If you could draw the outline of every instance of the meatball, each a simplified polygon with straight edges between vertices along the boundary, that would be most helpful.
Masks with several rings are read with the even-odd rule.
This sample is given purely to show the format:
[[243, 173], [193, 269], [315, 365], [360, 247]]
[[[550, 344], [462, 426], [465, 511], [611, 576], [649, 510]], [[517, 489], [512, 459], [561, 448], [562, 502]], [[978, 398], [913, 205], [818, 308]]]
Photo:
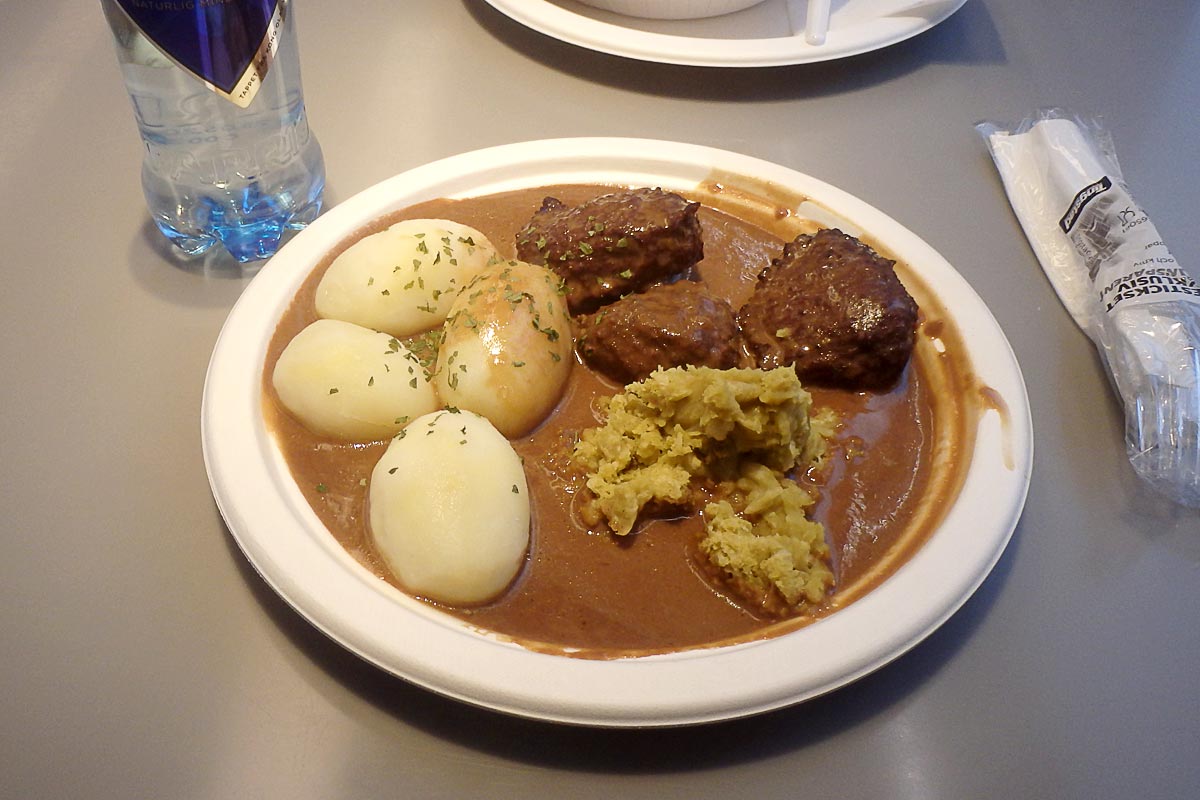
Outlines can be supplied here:
[[643, 293], [628, 295], [593, 314], [577, 318], [579, 330], [578, 347], [581, 356], [597, 371], [623, 384], [643, 379], [659, 368], [692, 365], [725, 369], [740, 366], [743, 359], [740, 336], [734, 310], [727, 301], [710, 293], [702, 284], [687, 280], [655, 286]]
[[568, 304], [572, 313], [588, 313], [630, 292], [637, 291], [686, 272], [704, 257], [698, 212], [700, 204], [661, 189], [642, 188], [611, 193], [571, 208], [554, 198], [547, 197], [526, 228], [517, 233], [517, 255], [522, 260], [550, 267], [564, 279]]
[[751, 297], [737, 314], [748, 349], [760, 367], [771, 368], [792, 364], [802, 382], [855, 390], [882, 390], [894, 384], [905, 368], [914, 346], [918, 307], [896, 276], [893, 261], [881, 257], [861, 241], [833, 228], [810, 235], [799, 235], [759, 276]]

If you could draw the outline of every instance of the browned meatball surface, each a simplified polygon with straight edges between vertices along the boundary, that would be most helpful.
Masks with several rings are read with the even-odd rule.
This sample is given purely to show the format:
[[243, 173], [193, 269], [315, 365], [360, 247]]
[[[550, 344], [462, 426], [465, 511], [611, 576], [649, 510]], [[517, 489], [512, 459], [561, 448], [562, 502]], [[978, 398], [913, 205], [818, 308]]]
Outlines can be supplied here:
[[700, 204], [661, 189], [633, 189], [605, 195], [572, 208], [549, 196], [527, 226], [515, 237], [519, 259], [549, 267], [565, 279], [567, 303], [572, 313], [588, 313], [628, 293], [635, 292], [691, 269], [703, 256], [701, 229], [697, 214]]
[[622, 384], [644, 379], [656, 369], [688, 365], [705, 366], [723, 369], [739, 366], [742, 359], [741, 339], [733, 308], [726, 300], [711, 294], [703, 284], [685, 280], [653, 287], [645, 292], [626, 296], [595, 313], [577, 318], [579, 333], [577, 346], [581, 356], [596, 370]]
[[835, 229], [824, 229], [813, 235], [799, 235], [759, 276], [752, 296], [737, 314], [748, 348], [762, 369], [793, 364], [802, 382], [851, 389], [883, 389], [893, 385], [906, 366], [914, 344], [918, 307], [896, 276], [893, 261], [880, 256], [862, 242]]

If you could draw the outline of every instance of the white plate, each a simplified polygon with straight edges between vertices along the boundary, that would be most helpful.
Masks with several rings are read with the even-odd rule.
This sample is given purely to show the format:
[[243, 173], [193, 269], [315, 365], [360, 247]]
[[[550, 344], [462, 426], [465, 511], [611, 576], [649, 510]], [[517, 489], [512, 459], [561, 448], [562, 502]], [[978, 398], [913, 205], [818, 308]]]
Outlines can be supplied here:
[[707, 19], [674, 21], [640, 19], [607, 12], [567, 0], [486, 0], [492, 7], [528, 27], [561, 40], [593, 50], [646, 61], [684, 65], [727, 67], [762, 67], [817, 62], [847, 57], [892, 45], [925, 31], [952, 16], [967, 0], [833, 0], [825, 44], [810, 45], [803, 36], [805, 0], [771, 0], [740, 12]]
[[[806, 175], [757, 159], [700, 146], [648, 140], [588, 138], [521, 143], [472, 152], [419, 167], [366, 190], [335, 207], [288, 243], [247, 286], [218, 338], [207, 376], [202, 411], [203, 448], [214, 496], [234, 538], [264, 579], [305, 618], [345, 647], [387, 671], [439, 693], [488, 708], [534, 718], [600, 726], [667, 726], [734, 718], [799, 702], [853, 681], [889, 662], [931, 633], [964, 602], [989, 573], [1011, 536], [1027, 494], [1032, 456], [1032, 434], [1024, 383], [1005, 337], [985, 305], [953, 268], [918, 237], [864, 202]], [[959, 498], [927, 543], [900, 569], [865, 597], [819, 622], [774, 639], [726, 647], [612, 661], [587, 660], [534, 652], [471, 630], [461, 622], [395, 590], [354, 561], [323, 526], [300, 493], [264, 424], [260, 378], [269, 340], [288, 303], [322, 255], [369, 221], [423, 200], [564, 183], [617, 183], [686, 189], [694, 187], [714, 171], [775, 184], [814, 199], [850, 229], [867, 230], [934, 290], [961, 330], [975, 373], [1004, 400], [1009, 417], [990, 412], [981, 419], [973, 458]]]

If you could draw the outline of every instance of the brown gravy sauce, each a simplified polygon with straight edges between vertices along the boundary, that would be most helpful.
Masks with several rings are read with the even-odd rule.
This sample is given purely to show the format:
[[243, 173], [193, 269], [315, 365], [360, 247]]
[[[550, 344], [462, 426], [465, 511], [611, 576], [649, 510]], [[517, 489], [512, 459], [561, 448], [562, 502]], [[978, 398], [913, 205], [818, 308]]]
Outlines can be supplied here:
[[[620, 390], [577, 363], [558, 409], [538, 430], [512, 444], [524, 459], [533, 505], [533, 525], [528, 562], [507, 593], [484, 607], [441, 609], [469, 624], [542, 651], [592, 658], [624, 657], [765, 638], [793, 630], [854, 601], [885, 579], [928, 538], [957, 494], [969, 461], [979, 406], [996, 406], [994, 392], [976, 386], [955, 328], [926, 287], [898, 263], [897, 272], [921, 307], [922, 320], [915, 357], [899, 384], [888, 393], [874, 394], [812, 389], [815, 408], [833, 408], [844, 420], [821, 472], [799, 476], [819, 497], [813, 516], [825, 526], [837, 586], [826, 604], [812, 613], [782, 621], [760, 619], [723, 594], [706, 579], [696, 554], [703, 523], [696, 517], [651, 521], [626, 538], [584, 530], [571, 509], [578, 483], [565, 468], [565, 454], [578, 430], [599, 424], [596, 398]], [[512, 256], [514, 237], [548, 194], [573, 205], [612, 189], [599, 186], [555, 186], [466, 199], [430, 201], [404, 209], [361, 229], [325, 257], [304, 284], [279, 323], [268, 350], [263, 379], [264, 415], [300, 488], [314, 511], [348, 552], [381, 579], [399, 587], [373, 550], [366, 524], [367, 478], [388, 443], [352, 444], [325, 439], [309, 432], [282, 409], [269, 379], [276, 359], [293, 336], [316, 318], [313, 298], [322, 274], [335, 257], [356, 240], [404, 218], [448, 218], [481, 230], [504, 254]], [[687, 195], [701, 202], [706, 254], [698, 269], [703, 280], [738, 307], [748, 296], [758, 271], [797, 233], [814, 231], [816, 226], [789, 215], [800, 199], [763, 184], [733, 192], [736, 179], [718, 175]], [[888, 251], [864, 235], [863, 239], [887, 257]]]

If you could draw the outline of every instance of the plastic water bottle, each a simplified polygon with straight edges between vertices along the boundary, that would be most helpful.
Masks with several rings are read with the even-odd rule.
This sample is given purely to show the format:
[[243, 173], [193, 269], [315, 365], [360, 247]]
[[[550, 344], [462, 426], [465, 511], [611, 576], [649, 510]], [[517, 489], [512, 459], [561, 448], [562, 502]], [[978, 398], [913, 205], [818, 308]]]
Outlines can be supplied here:
[[149, 210], [159, 230], [183, 254], [198, 255], [219, 244], [241, 263], [274, 255], [286, 230], [307, 226], [320, 212], [325, 179], [322, 153], [306, 117], [291, 0], [100, 0], [115, 39], [119, 62], [145, 148], [141, 178]]

